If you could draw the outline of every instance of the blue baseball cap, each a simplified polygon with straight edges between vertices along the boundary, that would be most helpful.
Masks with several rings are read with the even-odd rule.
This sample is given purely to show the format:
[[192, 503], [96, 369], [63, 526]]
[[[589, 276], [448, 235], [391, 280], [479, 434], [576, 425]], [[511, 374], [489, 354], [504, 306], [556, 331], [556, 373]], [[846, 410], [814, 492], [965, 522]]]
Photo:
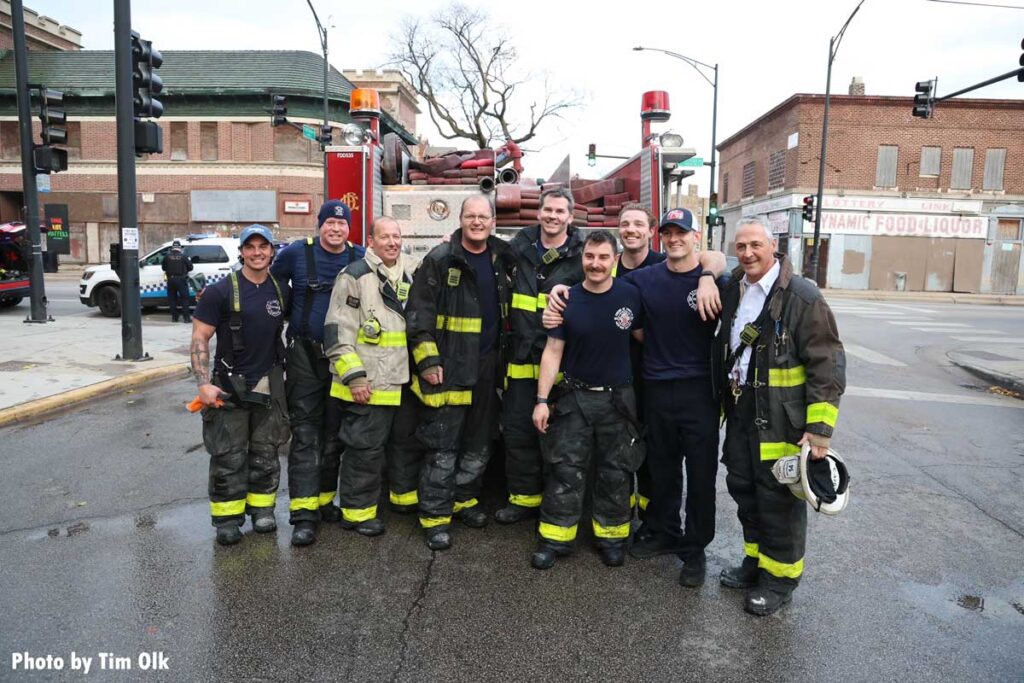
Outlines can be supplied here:
[[683, 208], [671, 209], [663, 215], [659, 228], [659, 232], [671, 226], [677, 227], [686, 231], [696, 231], [693, 222], [693, 215], [690, 210]]
[[273, 236], [271, 230], [265, 226], [258, 224], [254, 224], [245, 228], [241, 233], [239, 240], [239, 246], [244, 245], [248, 240], [254, 236], [260, 236], [273, 246]]

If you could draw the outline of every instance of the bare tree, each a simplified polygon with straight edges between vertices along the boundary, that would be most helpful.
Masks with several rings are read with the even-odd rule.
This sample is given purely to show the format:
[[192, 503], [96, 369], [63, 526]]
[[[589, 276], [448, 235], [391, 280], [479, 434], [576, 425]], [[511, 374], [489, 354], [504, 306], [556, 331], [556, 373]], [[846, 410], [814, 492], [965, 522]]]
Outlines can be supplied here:
[[516, 72], [517, 53], [504, 30], [489, 27], [487, 14], [454, 2], [428, 21], [407, 16], [398, 34], [392, 37], [391, 63], [402, 71], [426, 103], [431, 120], [445, 139], [468, 139], [482, 149], [507, 139], [519, 143], [532, 139], [543, 121], [561, 117], [564, 112], [579, 105], [581, 100], [574, 93], [554, 90], [546, 77], [536, 78], [533, 74]]

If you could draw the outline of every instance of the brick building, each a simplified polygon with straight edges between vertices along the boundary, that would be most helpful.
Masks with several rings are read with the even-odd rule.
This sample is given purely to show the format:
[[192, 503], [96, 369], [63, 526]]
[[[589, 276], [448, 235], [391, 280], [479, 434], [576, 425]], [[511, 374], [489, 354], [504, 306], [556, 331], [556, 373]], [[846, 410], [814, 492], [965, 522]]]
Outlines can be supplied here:
[[[1024, 260], [1020, 259], [1024, 218], [1024, 100], [954, 99], [939, 104], [930, 120], [911, 117], [912, 98], [863, 95], [863, 84], [855, 78], [849, 95], [831, 96], [820, 249], [823, 286], [848, 289], [893, 289], [1024, 294]], [[718, 145], [720, 156], [719, 199], [726, 224], [726, 250], [734, 234], [734, 223], [743, 215], [765, 214], [784, 249], [799, 268], [805, 266], [813, 240], [813, 224], [801, 220], [803, 197], [817, 192], [824, 96], [797, 93]]]
[[[27, 46], [29, 51], [72, 51], [81, 50], [81, 42], [82, 34], [74, 28], [62, 25], [54, 19], [41, 15], [28, 8], [24, 8], [24, 20]], [[14, 50], [11, 7], [9, 0], [0, 0], [0, 50]]]

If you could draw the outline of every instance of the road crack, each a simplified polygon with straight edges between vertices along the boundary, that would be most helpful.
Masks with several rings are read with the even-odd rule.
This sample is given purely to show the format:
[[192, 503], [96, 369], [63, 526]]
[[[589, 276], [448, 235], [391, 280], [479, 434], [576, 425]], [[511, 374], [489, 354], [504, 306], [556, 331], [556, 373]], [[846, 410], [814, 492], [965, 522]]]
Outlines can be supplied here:
[[431, 557], [427, 564], [423, 579], [418, 588], [416, 596], [402, 620], [402, 630], [399, 636], [401, 647], [398, 664], [390, 679], [390, 683], [397, 682], [405, 666], [409, 648], [409, 639], [410, 623], [414, 616], [420, 612], [432, 577], [433, 566], [438, 554], [438, 551], [431, 551]]

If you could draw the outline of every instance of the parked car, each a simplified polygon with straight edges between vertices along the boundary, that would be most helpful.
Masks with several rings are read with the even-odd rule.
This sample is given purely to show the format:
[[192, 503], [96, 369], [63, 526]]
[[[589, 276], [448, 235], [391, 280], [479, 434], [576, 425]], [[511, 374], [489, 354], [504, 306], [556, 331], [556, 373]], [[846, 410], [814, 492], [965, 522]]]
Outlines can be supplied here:
[[30, 295], [30, 270], [25, 258], [24, 246], [27, 239], [25, 224], [18, 222], [13, 222], [0, 225], [0, 309], [15, 306], [21, 302], [23, 298]]
[[[194, 268], [191, 274], [190, 300], [194, 303], [196, 294], [204, 286], [224, 278], [238, 264], [239, 251], [237, 239], [202, 235], [192, 235], [180, 239], [184, 253], [191, 259]], [[117, 273], [107, 264], [89, 267], [84, 271], [80, 284], [80, 302], [91, 307], [98, 307], [102, 314], [108, 317], [117, 317], [121, 315], [120, 296], [120, 281]], [[153, 309], [168, 306], [166, 282], [162, 268], [163, 261], [173, 242], [169, 241], [140, 259], [140, 299], [143, 309]]]

